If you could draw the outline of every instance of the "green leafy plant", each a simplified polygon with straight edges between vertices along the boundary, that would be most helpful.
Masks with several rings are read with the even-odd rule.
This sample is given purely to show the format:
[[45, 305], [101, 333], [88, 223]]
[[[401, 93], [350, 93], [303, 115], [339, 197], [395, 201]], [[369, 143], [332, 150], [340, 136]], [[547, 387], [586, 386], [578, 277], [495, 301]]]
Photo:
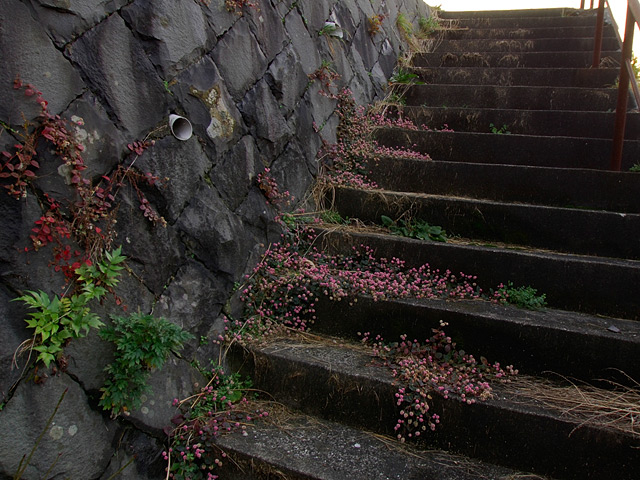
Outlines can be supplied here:
[[406, 104], [406, 99], [403, 95], [395, 93], [392, 93], [388, 95], [388, 97], [384, 100], [388, 103], [394, 105], [400, 105], [405, 106]]
[[390, 217], [384, 215], [380, 217], [383, 224], [393, 234], [415, 239], [428, 240], [443, 242], [447, 241], [446, 231], [439, 226], [434, 226], [422, 220], [409, 220], [401, 219], [397, 222], [391, 219]]
[[323, 222], [327, 223], [338, 224], [345, 224], [349, 222], [348, 218], [346, 219], [341, 216], [340, 213], [334, 210], [325, 210], [320, 213], [320, 218]]
[[504, 124], [500, 127], [498, 127], [492, 123], [490, 123], [490, 129], [491, 133], [498, 134], [511, 134], [511, 133], [508, 129], [508, 125]]
[[409, 38], [413, 36], [413, 26], [412, 24], [403, 13], [399, 13], [396, 22], [396, 26], [405, 37], [405, 38]]
[[428, 18], [420, 17], [418, 25], [419, 25], [419, 31], [421, 35], [426, 37], [431, 35], [442, 28], [436, 16], [433, 15]]
[[36, 311], [31, 312], [26, 320], [28, 328], [33, 329], [33, 337], [30, 342], [30, 346], [38, 352], [37, 361], [42, 361], [47, 367], [61, 355], [66, 344], [72, 339], [86, 336], [91, 328], [97, 328], [103, 325], [98, 315], [91, 311], [89, 304], [92, 300], [100, 300], [117, 285], [120, 271], [124, 267], [120, 265], [125, 259], [119, 247], [111, 253], [107, 252], [102, 260], [96, 265], [90, 265], [86, 264], [76, 269], [78, 292], [68, 296], [50, 296], [42, 291], [29, 291], [24, 295], [13, 300], [21, 301], [29, 308]]
[[115, 343], [116, 348], [114, 361], [105, 368], [107, 378], [104, 385], [101, 389], [103, 393], [99, 403], [105, 410], [110, 410], [114, 416], [122, 412], [128, 412], [139, 407], [141, 395], [149, 390], [147, 380], [152, 369], [162, 367], [171, 351], [179, 351], [185, 342], [194, 337], [176, 325], [162, 318], [158, 318], [138, 312], [127, 317], [112, 316], [112, 325], [102, 328], [99, 333], [102, 339]]
[[397, 84], [420, 85], [424, 85], [424, 82], [417, 80], [419, 77], [418, 75], [409, 71], [400, 68], [393, 74], [389, 80], [389, 84]]
[[500, 284], [494, 295], [495, 299], [504, 304], [511, 304], [521, 308], [533, 310], [539, 310], [547, 306], [545, 294], [538, 295], [537, 290], [529, 286], [514, 287], [513, 282], [508, 282], [507, 285]]
[[326, 36], [341, 37], [341, 32], [340, 28], [336, 23], [332, 22], [326, 22], [324, 26], [317, 32], [319, 36], [325, 35]]
[[629, 171], [632, 172], [640, 172], [640, 161], [630, 167]]

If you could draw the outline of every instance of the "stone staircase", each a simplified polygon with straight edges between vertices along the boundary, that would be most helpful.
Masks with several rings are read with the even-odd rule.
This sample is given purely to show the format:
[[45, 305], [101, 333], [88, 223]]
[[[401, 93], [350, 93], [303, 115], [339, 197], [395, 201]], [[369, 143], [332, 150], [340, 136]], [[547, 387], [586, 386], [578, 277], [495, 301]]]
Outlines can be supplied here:
[[[594, 13], [563, 9], [501, 12], [442, 13], [442, 18], [454, 21], [432, 53], [414, 55], [412, 68], [426, 84], [409, 87], [400, 113], [417, 124], [448, 125], [453, 132], [380, 128], [376, 138], [381, 145], [411, 147], [430, 155], [434, 161], [381, 158], [369, 175], [383, 190], [336, 189], [334, 207], [342, 216], [379, 224], [382, 214], [397, 220], [405, 211], [456, 236], [447, 243], [421, 241], [363, 230], [326, 230], [323, 234], [325, 249], [342, 254], [359, 244], [371, 245], [378, 257], [397, 257], [416, 267], [428, 262], [432, 267], [477, 275], [485, 286], [507, 282], [531, 286], [547, 296], [548, 308], [535, 311], [477, 301], [377, 301], [364, 297], [349, 306], [324, 300], [318, 307], [313, 332], [332, 336], [314, 344], [282, 343], [235, 353], [235, 360], [252, 373], [255, 385], [294, 412], [283, 427], [256, 425], [247, 436], [226, 436], [219, 441], [246, 470], [228, 473], [225, 478], [394, 479], [540, 478], [518, 472], [532, 472], [544, 478], [583, 479], [631, 479], [640, 477], [640, 417], [627, 413], [627, 429], [597, 421], [602, 409], [586, 417], [575, 416], [508, 385], [496, 385], [493, 398], [470, 405], [433, 394], [433, 408], [441, 414], [441, 425], [420, 442], [406, 448], [389, 440], [399, 412], [394, 400], [397, 389], [390, 371], [372, 366], [370, 356], [358, 349], [345, 347], [340, 339], [357, 340], [357, 332], [370, 331], [391, 339], [406, 333], [412, 338], [428, 338], [441, 319], [449, 324], [446, 331], [469, 352], [516, 366], [532, 385], [560, 389], [562, 378], [591, 382], [598, 393], [613, 400], [622, 394], [610, 382], [632, 387], [640, 376], [640, 175], [625, 171], [640, 159], [640, 114], [629, 114], [622, 173], [608, 172], [617, 68], [590, 69]], [[619, 46], [611, 26], [606, 27], [602, 56], [616, 58]], [[510, 134], [491, 133], [490, 124], [507, 129]]]

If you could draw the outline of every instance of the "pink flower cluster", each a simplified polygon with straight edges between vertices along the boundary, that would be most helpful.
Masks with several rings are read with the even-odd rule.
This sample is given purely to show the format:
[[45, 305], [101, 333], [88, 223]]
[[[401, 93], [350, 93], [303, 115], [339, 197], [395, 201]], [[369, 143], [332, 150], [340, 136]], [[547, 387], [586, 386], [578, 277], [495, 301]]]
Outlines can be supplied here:
[[[479, 364], [474, 357], [461, 350], [457, 350], [455, 342], [441, 329], [433, 329], [433, 336], [424, 343], [409, 339], [406, 335], [402, 335], [399, 342], [385, 344], [379, 335], [374, 342], [369, 341], [370, 333], [364, 333], [363, 343], [370, 345], [375, 358], [382, 359], [384, 364], [391, 369], [394, 376], [399, 379], [402, 385], [396, 394], [396, 405], [401, 408], [395, 428], [398, 438], [402, 443], [407, 439], [418, 437], [428, 429], [434, 431], [441, 416], [429, 412], [430, 406], [428, 401], [432, 398], [431, 394], [436, 393], [447, 399], [453, 396], [468, 404], [473, 404], [477, 399], [484, 400], [491, 396], [492, 389], [489, 380], [508, 382], [510, 377], [518, 373], [511, 365], [502, 369], [499, 363], [491, 365], [484, 357]], [[441, 321], [441, 327], [447, 326]]]

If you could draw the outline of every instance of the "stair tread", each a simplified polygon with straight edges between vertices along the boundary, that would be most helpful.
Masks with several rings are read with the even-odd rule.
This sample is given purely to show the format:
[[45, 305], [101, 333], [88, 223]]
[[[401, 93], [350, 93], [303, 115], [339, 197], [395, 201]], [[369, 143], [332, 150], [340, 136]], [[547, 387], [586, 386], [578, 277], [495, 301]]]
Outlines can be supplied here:
[[[370, 331], [394, 340], [407, 333], [416, 338], [428, 338], [441, 320], [447, 323], [447, 330], [458, 344], [473, 353], [487, 356], [514, 365], [523, 373], [538, 374], [549, 372], [590, 381], [600, 378], [618, 378], [611, 369], [622, 372], [632, 378], [640, 378], [640, 367], [634, 360], [640, 352], [640, 322], [623, 319], [548, 308], [532, 310], [480, 300], [402, 299], [375, 300], [370, 297], [358, 296], [356, 302], [350, 301], [348, 318], [344, 314], [345, 306], [322, 300], [318, 305], [317, 319], [312, 331], [358, 340], [357, 332]], [[588, 360], [583, 352], [596, 344], [601, 348], [590, 352]]]
[[[565, 137], [582, 138], [602, 138], [607, 140], [612, 138], [615, 118], [615, 112], [562, 110], [516, 110], [505, 108], [484, 108], [425, 106], [408, 105], [388, 109], [388, 116], [397, 117], [410, 120], [417, 126], [425, 126], [436, 130], [445, 126], [455, 132], [480, 133], [490, 133], [492, 128], [499, 129], [503, 128], [511, 134], [535, 136], [557, 136], [560, 131]], [[634, 133], [640, 129], [640, 113], [632, 112], [627, 115], [626, 140], [638, 140]]]
[[[368, 176], [382, 188], [390, 190], [416, 192], [428, 190], [433, 193], [452, 194], [477, 198], [488, 198], [534, 204], [543, 204], [563, 206], [581, 206], [599, 210], [640, 213], [640, 199], [637, 194], [640, 189], [640, 174], [628, 172], [614, 172], [602, 170], [472, 163], [438, 161], [426, 162], [422, 160], [382, 157], [377, 160], [376, 166]], [[617, 191], [615, 197], [610, 194], [611, 190]]]
[[[412, 148], [418, 152], [430, 155], [433, 160], [440, 161], [529, 166], [604, 170], [609, 168], [611, 140], [599, 138], [588, 138], [553, 136], [513, 135], [501, 135], [489, 133], [463, 132], [427, 132], [393, 128], [380, 128], [376, 133], [376, 139], [381, 146], [402, 146], [406, 148]], [[627, 170], [636, 163], [640, 152], [640, 141], [626, 140], [623, 152], [622, 169]]]
[[[483, 461], [499, 460], [509, 467], [514, 461], [523, 464], [525, 469], [553, 475], [566, 469], [587, 471], [602, 474], [603, 468], [616, 474], [618, 478], [629, 478], [630, 468], [640, 457], [640, 437], [636, 434], [572, 417], [528, 394], [524, 386], [549, 389], [554, 384], [534, 377], [526, 377], [513, 385], [492, 383], [494, 397], [468, 405], [457, 397], [445, 398], [432, 392], [431, 411], [440, 414], [440, 424], [433, 433], [426, 433], [421, 444], [430, 447], [448, 446], [452, 451], [464, 454], [472, 452]], [[256, 386], [272, 394], [278, 401], [316, 416], [324, 416], [363, 428], [373, 428], [380, 433], [390, 434], [398, 414], [394, 399], [399, 385], [388, 367], [372, 363], [371, 354], [356, 347], [345, 348], [344, 344], [315, 343], [307, 345], [298, 339], [250, 349], [250, 356], [256, 363], [256, 375], [260, 380]], [[557, 466], [554, 453], [570, 448], [582, 453], [576, 458], [560, 460], [561, 466]], [[514, 438], [514, 431], [524, 429], [530, 434]], [[281, 373], [281, 379], [271, 379], [275, 370]], [[520, 458], [525, 448], [529, 454], [526, 460]], [[502, 448], [498, 455], [495, 449], [498, 444]]]
[[433, 268], [477, 276], [479, 284], [487, 290], [510, 280], [516, 285], [528, 285], [545, 294], [550, 308], [578, 311], [585, 313], [640, 320], [640, 309], [637, 302], [640, 279], [640, 263], [622, 259], [583, 256], [566, 253], [497, 248], [493, 246], [466, 245], [453, 243], [427, 242], [384, 233], [364, 232], [360, 229], [343, 228], [338, 229], [319, 229], [323, 245], [333, 254], [350, 254], [353, 248], [363, 244], [369, 246], [379, 258], [402, 258], [408, 267], [418, 268], [428, 263]]
[[372, 479], [425, 480], [475, 480], [480, 476], [484, 478], [504, 478], [519, 473], [506, 468], [484, 463], [474, 459], [437, 450], [420, 450], [406, 445], [402, 446], [391, 439], [333, 422], [292, 412], [287, 412], [286, 424], [282, 426], [261, 422], [247, 428], [247, 436], [235, 435], [221, 436], [217, 443], [232, 456], [249, 457], [275, 467], [288, 477], [323, 480], [368, 480]]

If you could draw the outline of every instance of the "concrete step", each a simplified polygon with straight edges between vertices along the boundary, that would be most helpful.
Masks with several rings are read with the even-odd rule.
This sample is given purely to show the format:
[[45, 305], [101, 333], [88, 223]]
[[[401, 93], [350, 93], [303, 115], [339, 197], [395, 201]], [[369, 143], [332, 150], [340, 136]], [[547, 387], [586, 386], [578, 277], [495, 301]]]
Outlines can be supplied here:
[[542, 28], [567, 27], [595, 27], [596, 22], [596, 18], [595, 14], [587, 14], [589, 15], [569, 16], [562, 17], [558, 16], [548, 16], [506, 17], [492, 16], [468, 18], [453, 17], [445, 19], [447, 22], [451, 22], [457, 28]]
[[[481, 39], [445, 40], [437, 43], [433, 51], [437, 53], [481, 52], [587, 52], [593, 56], [594, 44], [593, 34], [591, 37], [581, 38], [566, 38], [562, 37], [550, 38], [523, 39], [503, 38]], [[615, 51], [622, 49], [616, 37], [603, 38], [602, 50]]]
[[543, 8], [541, 9], [518, 9], [496, 10], [464, 11], [443, 11], [439, 12], [438, 17], [445, 19], [482, 19], [486, 18], [497, 19], [513, 19], [546, 18], [550, 17], [555, 18], [568, 18], [585, 17], [590, 18], [594, 17], [595, 12], [588, 10], [584, 10], [572, 8]]
[[227, 480], [247, 480], [273, 478], [303, 480], [415, 480], [422, 479], [455, 480], [475, 480], [479, 478], [504, 479], [518, 478], [524, 473], [478, 461], [472, 458], [433, 449], [421, 450], [409, 445], [401, 445], [392, 439], [334, 422], [278, 408], [273, 417], [282, 416], [281, 423], [261, 421], [247, 428], [247, 436], [233, 434], [218, 437], [217, 444], [232, 458], [220, 472], [220, 478]]
[[470, 197], [507, 202], [516, 202], [572, 208], [576, 207], [617, 212], [640, 213], [640, 173], [614, 172], [583, 169], [570, 169], [524, 166], [436, 161], [430, 162], [412, 159], [396, 159], [384, 157], [377, 160], [368, 177], [384, 189], [399, 191]]
[[[440, 107], [416, 107], [406, 106], [388, 110], [389, 114], [410, 120], [419, 126], [424, 125], [434, 129], [439, 129], [444, 125], [455, 131], [486, 133], [492, 132], [491, 124], [498, 129], [505, 127], [512, 134], [542, 136], [563, 136], [612, 139], [616, 113], [610, 112], [523, 110]], [[627, 117], [626, 138], [630, 140], [637, 139], [637, 132], [640, 132], [640, 113], [629, 113]]]
[[592, 88], [613, 88], [619, 75], [619, 68], [590, 69], [566, 68], [498, 68], [476, 67], [423, 67], [409, 69], [414, 73], [418, 75], [421, 81], [430, 84], [496, 85], [505, 86], [554, 86]]
[[[430, 53], [418, 54], [413, 57], [413, 67], [476, 67], [509, 68], [589, 68], [593, 60], [593, 54], [589, 52], [477, 52], [454, 53], [447, 52], [443, 53]], [[612, 65], [619, 65], [620, 51], [603, 51], [602, 57], [607, 66]]]
[[[436, 161], [479, 163], [562, 168], [593, 169], [605, 170], [609, 169], [611, 153], [611, 140], [587, 138], [563, 137], [549, 137], [518, 135], [504, 135], [488, 133], [446, 132], [428, 132], [389, 128], [384, 128], [376, 130], [376, 139], [381, 146], [403, 146], [431, 156]], [[640, 159], [640, 142], [627, 140], [624, 144], [622, 166], [622, 171], [627, 171]]]
[[358, 332], [371, 331], [390, 341], [410, 332], [412, 338], [421, 339], [430, 338], [433, 328], [439, 328], [440, 320], [447, 323], [446, 332], [456, 341], [458, 348], [477, 353], [506, 365], [513, 364], [523, 374], [540, 375], [550, 372], [591, 383], [601, 378], [627, 385], [629, 379], [622, 372], [634, 379], [640, 379], [640, 322], [629, 320], [602, 317], [566, 311], [549, 309], [534, 311], [477, 300], [451, 301], [430, 299], [374, 300], [370, 297], [359, 296], [356, 302], [351, 301], [346, 316], [344, 303], [320, 299], [317, 306], [313, 332], [359, 341]]
[[634, 261], [573, 255], [542, 251], [506, 248], [492, 245], [478, 245], [421, 241], [392, 235], [369, 233], [346, 229], [339, 231], [321, 230], [323, 243], [328, 252], [336, 254], [350, 254], [354, 248], [364, 244], [370, 246], [378, 257], [390, 259], [395, 257], [405, 260], [408, 266], [419, 267], [428, 263], [432, 269], [448, 270], [477, 276], [479, 285], [495, 286], [511, 281], [517, 286], [530, 286], [545, 294], [550, 308], [636, 320], [640, 320], [640, 310], [637, 299], [640, 293], [640, 262]]
[[[577, 88], [571, 87], [521, 86], [464, 85], [425, 85], [415, 85], [409, 88], [402, 98], [407, 106], [441, 107], [486, 108], [524, 110], [542, 110], [599, 111], [606, 112], [615, 110], [617, 99], [617, 90], [612, 88], [606, 89]], [[629, 109], [636, 107], [630, 98], [629, 103]]]
[[[420, 220], [444, 228], [450, 236], [458, 236], [480, 242], [509, 244], [575, 254], [640, 260], [640, 214], [622, 214], [611, 212], [509, 203], [459, 197], [396, 192], [376, 190], [372, 191], [349, 188], [336, 188], [331, 194], [335, 208], [343, 218], [354, 218], [377, 225], [382, 225], [381, 216], [386, 216], [394, 220], [402, 218], [416, 221]], [[602, 232], [596, 236], [592, 232]]]
[[[441, 32], [443, 40], [484, 39], [525, 39], [548, 38], [593, 38], [595, 22], [591, 26], [565, 27], [533, 28], [454, 28], [444, 30]], [[611, 25], [606, 25], [603, 34], [603, 38], [618, 38], [614, 29]]]
[[[544, 406], [517, 386], [495, 384], [494, 397], [469, 405], [456, 398], [447, 399], [434, 392], [429, 400], [430, 411], [441, 415], [436, 431], [424, 433], [417, 444], [425, 448], [445, 448], [450, 451], [508, 467], [568, 479], [635, 478], [635, 467], [640, 461], [640, 440], [631, 434], [581, 422]], [[389, 368], [373, 364], [371, 354], [355, 347], [346, 348], [329, 340], [325, 343], [304, 344], [297, 340], [291, 342], [283, 341], [259, 348], [252, 348], [248, 353], [236, 348], [236, 364], [244, 361], [245, 371], [252, 371], [256, 388], [267, 392], [281, 403], [311, 415], [384, 434], [393, 435], [400, 408], [396, 406], [398, 385]], [[538, 380], [527, 378], [529, 384], [547, 387]]]

